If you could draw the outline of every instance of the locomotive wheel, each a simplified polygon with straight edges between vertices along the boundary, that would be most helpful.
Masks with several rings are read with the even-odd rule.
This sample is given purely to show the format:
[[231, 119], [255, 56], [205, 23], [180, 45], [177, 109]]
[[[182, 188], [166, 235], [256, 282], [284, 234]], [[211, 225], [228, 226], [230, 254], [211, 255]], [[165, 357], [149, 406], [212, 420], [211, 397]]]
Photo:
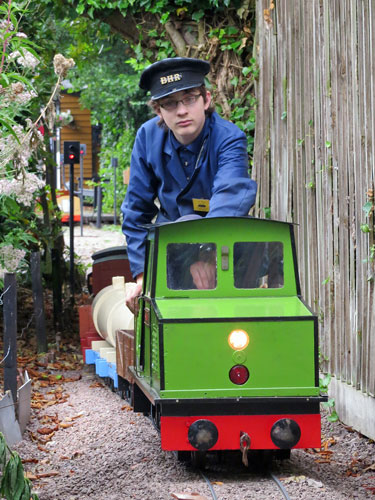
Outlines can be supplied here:
[[191, 454], [191, 463], [194, 468], [199, 469], [204, 469], [206, 464], [206, 452], [204, 451], [192, 451]]

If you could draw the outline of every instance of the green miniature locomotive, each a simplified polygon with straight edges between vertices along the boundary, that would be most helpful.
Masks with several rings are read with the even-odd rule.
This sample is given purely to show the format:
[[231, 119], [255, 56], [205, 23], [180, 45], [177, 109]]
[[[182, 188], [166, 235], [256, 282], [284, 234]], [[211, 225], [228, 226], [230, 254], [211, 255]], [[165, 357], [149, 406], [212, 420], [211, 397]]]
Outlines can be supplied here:
[[[134, 365], [130, 369], [130, 385], [134, 410], [151, 414], [160, 431], [162, 449], [169, 450], [199, 452], [242, 449], [267, 450], [289, 450], [293, 448], [313, 448], [321, 446], [320, 402], [324, 400], [319, 391], [318, 358], [318, 329], [317, 318], [301, 298], [292, 224], [246, 217], [227, 217], [223, 218], [204, 218], [152, 226], [149, 232], [143, 289], [135, 330]], [[210, 272], [211, 280], [207, 288], [198, 288], [192, 279], [191, 266], [200, 261]]]

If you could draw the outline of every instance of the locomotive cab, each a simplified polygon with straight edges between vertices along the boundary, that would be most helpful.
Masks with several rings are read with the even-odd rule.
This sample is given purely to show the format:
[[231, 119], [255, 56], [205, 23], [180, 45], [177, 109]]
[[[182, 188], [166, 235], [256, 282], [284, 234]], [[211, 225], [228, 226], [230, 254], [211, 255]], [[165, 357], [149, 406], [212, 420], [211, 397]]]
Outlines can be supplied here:
[[[292, 224], [246, 217], [200, 218], [199, 219], [152, 226], [149, 232], [143, 290], [135, 330], [134, 366], [130, 368], [134, 411], [151, 411], [161, 434], [161, 445], [164, 450], [199, 451], [245, 449], [272, 450], [321, 447], [320, 402], [318, 367], [318, 319], [301, 298]], [[204, 283], [193, 277], [193, 268], [198, 262], [209, 277]]]

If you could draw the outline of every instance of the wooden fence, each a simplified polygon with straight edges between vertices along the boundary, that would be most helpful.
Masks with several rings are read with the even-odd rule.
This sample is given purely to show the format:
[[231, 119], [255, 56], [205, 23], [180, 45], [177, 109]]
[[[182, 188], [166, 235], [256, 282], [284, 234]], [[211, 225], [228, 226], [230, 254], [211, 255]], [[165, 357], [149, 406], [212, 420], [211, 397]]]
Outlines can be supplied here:
[[258, 102], [253, 177], [258, 182], [259, 194], [255, 212], [262, 217], [270, 206], [272, 218], [295, 222], [303, 297], [319, 315], [321, 352], [325, 359], [321, 368], [333, 374], [336, 379], [369, 396], [375, 395], [375, 341], [374, 262], [375, 256], [373, 206], [375, 139], [375, 1], [369, 0], [256, 0], [257, 18], [257, 54], [260, 70], [257, 92]]

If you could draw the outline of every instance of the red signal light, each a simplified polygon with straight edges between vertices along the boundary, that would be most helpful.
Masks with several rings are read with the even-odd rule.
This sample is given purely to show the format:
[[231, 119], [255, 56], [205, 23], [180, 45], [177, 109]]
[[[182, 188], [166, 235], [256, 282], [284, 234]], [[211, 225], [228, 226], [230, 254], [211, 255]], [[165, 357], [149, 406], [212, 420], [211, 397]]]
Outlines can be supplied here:
[[80, 162], [80, 145], [79, 141], [64, 141], [64, 163], [77, 164], [81, 163]]
[[248, 381], [249, 377], [249, 372], [246, 366], [242, 365], [236, 365], [231, 368], [231, 369], [229, 373], [229, 377], [232, 383], [236, 384], [237, 385], [242, 385]]

